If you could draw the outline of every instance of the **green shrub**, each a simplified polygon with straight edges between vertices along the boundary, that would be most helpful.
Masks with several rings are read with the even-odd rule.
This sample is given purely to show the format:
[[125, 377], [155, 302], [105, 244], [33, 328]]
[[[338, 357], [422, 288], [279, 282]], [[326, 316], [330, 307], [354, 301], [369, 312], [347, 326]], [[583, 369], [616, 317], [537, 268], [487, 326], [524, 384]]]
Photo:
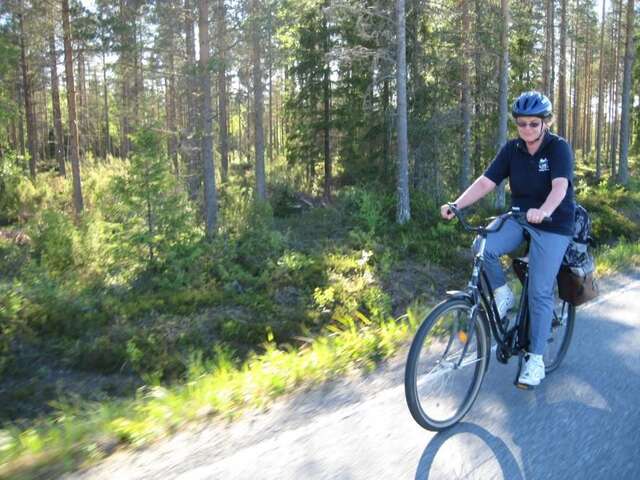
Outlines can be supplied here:
[[143, 128], [134, 135], [134, 152], [127, 172], [112, 179], [110, 187], [113, 193], [114, 201], [105, 212], [105, 219], [109, 222], [122, 225], [121, 229], [116, 230], [116, 241], [119, 247], [115, 253], [118, 258], [137, 265], [141, 269], [158, 270], [174, 246], [180, 243], [193, 241], [198, 231], [195, 227], [193, 213], [190, 208], [185, 193], [178, 185], [175, 178], [170, 171], [170, 164], [163, 151], [161, 136], [151, 128]]
[[28, 176], [17, 164], [17, 158], [14, 153], [10, 153], [0, 160], [0, 224], [6, 224], [16, 222], [22, 222], [32, 216], [38, 208], [42, 197], [35, 185]]
[[295, 195], [294, 189], [286, 183], [274, 183], [269, 186], [269, 202], [273, 211], [273, 215], [276, 217], [286, 217], [292, 214], [300, 211], [299, 205]]
[[269, 291], [274, 293], [283, 287], [289, 286], [304, 290], [308, 290], [310, 286], [318, 284], [326, 281], [326, 272], [324, 268], [322, 260], [319, 255], [307, 255], [298, 251], [286, 250], [274, 263], [272, 268], [264, 271], [264, 283], [268, 285]]
[[395, 210], [394, 197], [374, 190], [356, 187], [350, 187], [339, 193], [338, 199], [345, 214], [353, 218], [357, 223], [367, 234], [372, 235], [379, 233], [386, 228], [393, 217], [393, 213]]
[[259, 273], [263, 268], [266, 261], [279, 257], [284, 249], [284, 239], [281, 233], [273, 228], [273, 215], [270, 205], [265, 202], [251, 202], [244, 211], [244, 220], [242, 225], [231, 235], [236, 244], [236, 260], [245, 268], [254, 275]]
[[19, 291], [0, 281], [0, 374], [3, 372], [6, 366], [11, 361], [10, 352], [11, 344], [20, 328], [18, 321], [19, 313], [23, 307], [24, 299]]
[[597, 186], [584, 188], [578, 195], [578, 200], [590, 213], [593, 223], [592, 234], [598, 243], [602, 244], [614, 242], [622, 238], [635, 239], [640, 238], [640, 224], [632, 219], [640, 217], [640, 196], [636, 193], [617, 186], [609, 186], [606, 182], [602, 182]]
[[94, 332], [91, 336], [83, 337], [67, 345], [63, 342], [61, 346], [67, 349], [66, 355], [72, 362], [75, 367], [84, 370], [109, 374], [119, 372], [128, 367], [127, 363], [129, 356], [127, 349], [127, 340], [120, 330], [116, 329], [107, 333], [98, 333]]
[[29, 261], [31, 252], [27, 245], [19, 245], [13, 240], [5, 239], [0, 236], [0, 279], [9, 280], [19, 275], [21, 270]]
[[50, 276], [39, 268], [32, 268], [19, 282], [15, 282], [12, 288], [21, 294], [24, 300], [17, 315], [20, 322], [41, 337], [49, 335], [66, 336], [77, 338], [81, 336], [91, 327], [103, 324], [107, 318], [101, 310], [99, 297], [90, 285], [83, 289], [73, 283], [61, 284], [59, 280]]
[[35, 223], [29, 228], [33, 244], [34, 253], [48, 273], [54, 275], [63, 275], [78, 266], [76, 253], [77, 231], [71, 219], [65, 213], [46, 209], [38, 217]]
[[372, 286], [364, 290], [362, 301], [364, 309], [368, 312], [370, 318], [375, 321], [379, 322], [387, 318], [391, 315], [392, 308], [391, 307], [391, 297], [379, 286]]
[[16, 157], [13, 153], [8, 156], [0, 160], [0, 224], [12, 223], [18, 220], [18, 214], [21, 208], [20, 200], [18, 192], [20, 182], [26, 180], [26, 176], [22, 174], [16, 163]]

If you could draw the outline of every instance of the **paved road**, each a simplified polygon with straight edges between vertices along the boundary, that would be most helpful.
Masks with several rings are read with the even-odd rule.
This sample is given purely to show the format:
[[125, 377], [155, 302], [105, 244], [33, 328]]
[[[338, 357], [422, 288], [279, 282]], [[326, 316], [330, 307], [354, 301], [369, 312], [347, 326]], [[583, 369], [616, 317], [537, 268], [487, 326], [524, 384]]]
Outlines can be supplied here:
[[573, 343], [561, 368], [534, 391], [521, 391], [512, 386], [517, 362], [504, 366], [493, 360], [476, 404], [462, 423], [444, 433], [434, 434], [423, 430], [412, 421], [404, 402], [402, 356], [382, 370], [365, 378], [355, 378], [280, 402], [269, 413], [252, 416], [230, 425], [210, 425], [197, 431], [184, 432], [139, 454], [116, 454], [94, 470], [65, 477], [76, 479], [274, 479], [462, 479], [640, 479], [640, 272], [607, 280], [607, 292], [594, 303], [579, 309]]

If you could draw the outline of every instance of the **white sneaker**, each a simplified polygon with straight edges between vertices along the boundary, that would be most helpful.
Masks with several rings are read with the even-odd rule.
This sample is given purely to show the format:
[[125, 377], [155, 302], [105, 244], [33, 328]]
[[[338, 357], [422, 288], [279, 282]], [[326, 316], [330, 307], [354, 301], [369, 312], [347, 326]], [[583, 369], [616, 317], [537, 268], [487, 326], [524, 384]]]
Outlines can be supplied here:
[[536, 386], [545, 378], [545, 368], [542, 355], [527, 353], [524, 360], [524, 364], [517, 382], [525, 385]]
[[515, 303], [515, 298], [511, 290], [507, 284], [504, 285], [494, 290], [494, 297], [499, 314], [500, 318], [504, 318], [507, 313], [510, 309], [514, 307]]

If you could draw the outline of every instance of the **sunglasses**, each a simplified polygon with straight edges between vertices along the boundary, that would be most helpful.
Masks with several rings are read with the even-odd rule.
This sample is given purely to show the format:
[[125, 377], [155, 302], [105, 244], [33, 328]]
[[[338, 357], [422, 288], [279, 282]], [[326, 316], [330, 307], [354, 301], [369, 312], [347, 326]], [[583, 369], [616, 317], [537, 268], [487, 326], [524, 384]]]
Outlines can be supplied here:
[[519, 128], [524, 128], [528, 126], [531, 128], [537, 128], [541, 125], [541, 121], [524, 122], [526, 121], [517, 121], [516, 123]]

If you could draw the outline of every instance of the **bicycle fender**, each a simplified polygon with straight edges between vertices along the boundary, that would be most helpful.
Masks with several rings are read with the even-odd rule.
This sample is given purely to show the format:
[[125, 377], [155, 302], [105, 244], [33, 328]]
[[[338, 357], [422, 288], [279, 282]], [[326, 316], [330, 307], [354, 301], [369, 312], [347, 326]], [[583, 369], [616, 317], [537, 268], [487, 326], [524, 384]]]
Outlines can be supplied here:
[[446, 295], [450, 298], [465, 299], [472, 303], [473, 303], [473, 299], [472, 295], [468, 292], [467, 291], [453, 290], [448, 290], [447, 292], [446, 290]]

